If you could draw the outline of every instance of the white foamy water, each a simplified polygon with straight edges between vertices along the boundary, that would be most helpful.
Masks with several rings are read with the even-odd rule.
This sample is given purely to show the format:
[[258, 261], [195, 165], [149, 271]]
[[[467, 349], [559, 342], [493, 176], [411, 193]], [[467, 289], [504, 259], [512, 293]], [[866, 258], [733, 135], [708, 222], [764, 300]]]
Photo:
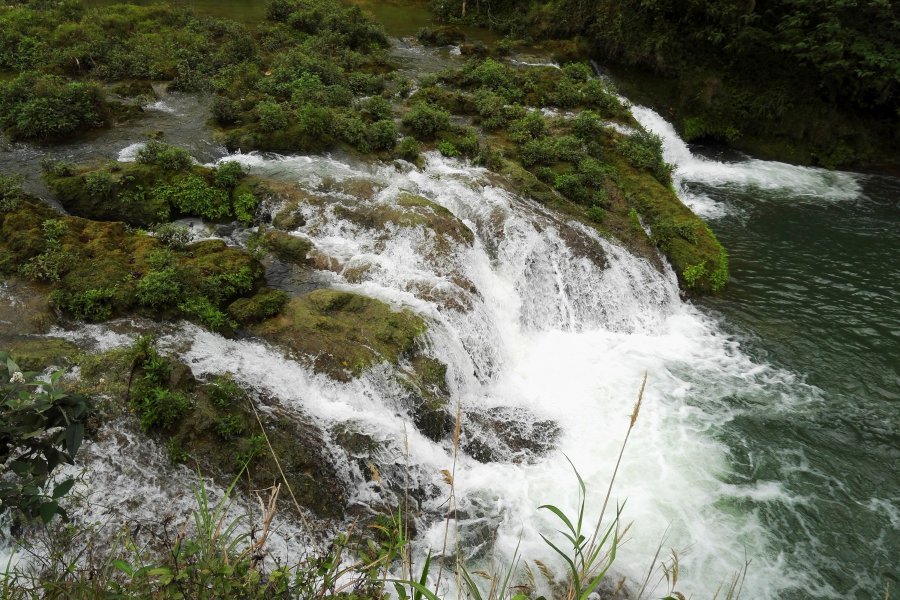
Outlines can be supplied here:
[[795, 166], [780, 162], [750, 159], [734, 162], [723, 162], [709, 159], [692, 153], [686, 143], [680, 138], [672, 125], [651, 109], [641, 106], [633, 106], [631, 110], [636, 120], [646, 129], [662, 137], [665, 160], [677, 166], [673, 176], [673, 182], [685, 203], [702, 216], [715, 217], [724, 214], [725, 208], [704, 194], [689, 190], [686, 184], [695, 183], [719, 187], [726, 186], [786, 193], [794, 202], [804, 197], [814, 202], [856, 199], [861, 193], [860, 176], [844, 172], [837, 172], [815, 167]]
[[[328, 157], [231, 156], [261, 175], [280, 178], [326, 195], [331, 203], [303, 208], [306, 224], [295, 233], [311, 238], [318, 250], [338, 259], [338, 287], [361, 292], [422, 314], [429, 319], [428, 350], [447, 364], [452, 391], [467, 415], [498, 409], [558, 423], [561, 433], [552, 451], [531, 461], [482, 463], [464, 454], [457, 465], [460, 543], [477, 564], [483, 535], [496, 529], [496, 551], [509, 556], [518, 544], [523, 558], [544, 560], [563, 568], [539, 536], [555, 526], [538, 506], [550, 502], [571, 515], [576, 513], [576, 482], [566, 457], [573, 462], [589, 487], [588, 523], [597, 518], [644, 372], [649, 375], [641, 412], [619, 471], [611, 503], [627, 501], [622, 520], [634, 523], [615, 567], [637, 589], [661, 541], [681, 556], [681, 592], [711, 598], [720, 582], [742, 568], [746, 556], [754, 560], [745, 588], [746, 597], [773, 598], [786, 588], [807, 584], [803, 575], [781, 561], [757, 515], [740, 510], [741, 500], [793, 502], [776, 482], [742, 485], [729, 484], [728, 450], [715, 434], [745, 408], [732, 407], [726, 399], [737, 392], [754, 398], [753, 410], [782, 410], [793, 401], [778, 390], [797, 384], [790, 375], [750, 361], [712, 319], [680, 300], [674, 274], [662, 272], [576, 224], [564, 222], [495, 185], [489, 172], [431, 153], [424, 171], [356, 165]], [[452, 467], [450, 442], [435, 443], [417, 432], [399, 406], [400, 390], [392, 389], [381, 367], [350, 384], [339, 384], [314, 376], [257, 342], [231, 341], [198, 331], [187, 361], [198, 371], [233, 371], [243, 382], [268, 386], [274, 394], [318, 419], [325, 430], [346, 422], [378, 440], [395, 463], [379, 464], [383, 476], [403, 460], [402, 439], [407, 430], [415, 485], [432, 493], [421, 507], [425, 520], [416, 548], [439, 550], [443, 543], [446, 490], [439, 470]], [[426, 227], [370, 227], [341, 218], [337, 207], [374, 210], [393, 206], [402, 191], [420, 195], [450, 210], [476, 234], [474, 243], [439, 252], [439, 236]], [[373, 494], [348, 464], [346, 477], [357, 486], [356, 502]], [[433, 299], [455, 297], [453, 304]]]

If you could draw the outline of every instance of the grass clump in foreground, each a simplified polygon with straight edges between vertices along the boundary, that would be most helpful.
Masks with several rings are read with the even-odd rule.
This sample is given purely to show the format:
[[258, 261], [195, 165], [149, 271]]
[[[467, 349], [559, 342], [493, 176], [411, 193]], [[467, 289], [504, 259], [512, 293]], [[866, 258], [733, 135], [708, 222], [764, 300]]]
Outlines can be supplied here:
[[[88, 565], [84, 543], [71, 556], [64, 552], [36, 554], [29, 567], [8, 569], [0, 585], [4, 599], [60, 597], [86, 599], [133, 597], [165, 599], [200, 598], [296, 598], [306, 600], [333, 598], [387, 600], [387, 598], [441, 600], [447, 589], [441, 587], [442, 576], [458, 572], [460, 593], [477, 600], [528, 600], [540, 592], [531, 567], [516, 552], [502, 565], [493, 560], [487, 570], [471, 570], [454, 551], [455, 565], [447, 564], [447, 539], [441, 551], [433, 550], [419, 566], [413, 565], [408, 513], [401, 508], [378, 517], [367, 533], [356, 531], [356, 523], [327, 544], [317, 543], [296, 501], [291, 510], [297, 509], [314, 550], [291, 564], [280, 564], [268, 555], [268, 547], [277, 530], [278, 498], [283, 482], [259, 491], [248, 506], [258, 505], [259, 509], [243, 512], [234, 493], [246, 466], [245, 462], [219, 502], [214, 503], [202, 477], [192, 491], [196, 506], [184, 521], [122, 529], [102, 557], [94, 553]], [[542, 506], [559, 520], [561, 536], [544, 537], [549, 549], [560, 556], [564, 566], [557, 579], [544, 562], [532, 561], [551, 583], [547, 595], [554, 600], [584, 600], [601, 588], [616, 595], [625, 581], [615, 586], [605, 583], [628, 528], [621, 522], [622, 506], [611, 519], [604, 519], [619, 463], [639, 414], [643, 392], [642, 386], [597, 523], [592, 529], [585, 521], [587, 490], [577, 471], [579, 505], [576, 514], [568, 515], [553, 505]], [[454, 478], [459, 435], [458, 419], [452, 467], [443, 474], [449, 489], [446, 532], [456, 507]], [[678, 566], [661, 563], [657, 568], [667, 575], [669, 597], [682, 597], [676, 590]], [[734, 600], [739, 596], [743, 575], [739, 572], [729, 584], [725, 598]], [[80, 535], [76, 526], [56, 529], [57, 537]], [[169, 438], [169, 453], [183, 462], [184, 452]], [[275, 455], [275, 449], [264, 435], [262, 446]], [[650, 573], [639, 594], [655, 591], [647, 588]], [[153, 361], [152, 350], [143, 359]]]

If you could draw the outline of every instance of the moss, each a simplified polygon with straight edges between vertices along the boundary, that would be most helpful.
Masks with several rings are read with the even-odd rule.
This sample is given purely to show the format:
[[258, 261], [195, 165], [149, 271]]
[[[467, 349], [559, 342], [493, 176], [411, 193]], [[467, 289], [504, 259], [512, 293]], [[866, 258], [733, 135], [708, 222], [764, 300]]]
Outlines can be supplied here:
[[661, 185], [652, 174], [635, 170], [623, 158], [612, 156], [622, 178], [623, 192], [632, 199], [637, 210], [650, 228], [655, 242], [671, 262], [682, 286], [697, 292], [712, 292], [720, 290], [728, 279], [728, 268], [727, 255], [719, 242], [708, 226], [680, 201], [672, 189]]
[[[6, 214], [0, 229], [0, 262], [7, 271], [23, 273], [50, 282], [49, 295], [51, 302], [76, 318], [97, 321], [134, 311], [152, 314], [182, 314], [196, 317], [212, 328], [212, 314], [221, 304], [253, 289], [261, 272], [259, 264], [243, 250], [228, 247], [220, 240], [203, 241], [186, 247], [180, 251], [164, 248], [157, 239], [127, 229], [121, 222], [98, 222], [60, 215], [47, 206], [22, 201], [17, 210]], [[54, 223], [54, 230], [61, 232], [52, 239], [48, 238], [48, 223]], [[195, 307], [201, 298], [207, 313], [200, 315]], [[51, 272], [46, 268], [49, 264], [55, 265]]]
[[74, 344], [66, 340], [55, 338], [43, 337], [22, 339], [6, 344], [4, 349], [10, 353], [14, 361], [25, 371], [41, 371], [49, 365], [54, 365], [61, 368], [67, 366], [68, 360], [78, 352]]
[[303, 360], [310, 362], [316, 371], [326, 373], [337, 380], [346, 381], [358, 376], [367, 368], [381, 361], [396, 363], [403, 357], [413, 355], [416, 349], [416, 340], [428, 328], [421, 318], [406, 310], [395, 312], [386, 304], [373, 298], [336, 290], [318, 290], [297, 298], [292, 298], [284, 307], [279, 315], [260, 324], [251, 326], [250, 331], [286, 348]]
[[264, 243], [277, 257], [283, 261], [292, 263], [302, 265], [307, 263], [307, 255], [314, 246], [309, 240], [288, 234], [281, 231], [269, 231], [264, 234]]
[[229, 306], [228, 311], [232, 318], [241, 323], [261, 322], [265, 318], [278, 314], [288, 300], [288, 296], [282, 291], [267, 288], [263, 288], [250, 298], [240, 298]]

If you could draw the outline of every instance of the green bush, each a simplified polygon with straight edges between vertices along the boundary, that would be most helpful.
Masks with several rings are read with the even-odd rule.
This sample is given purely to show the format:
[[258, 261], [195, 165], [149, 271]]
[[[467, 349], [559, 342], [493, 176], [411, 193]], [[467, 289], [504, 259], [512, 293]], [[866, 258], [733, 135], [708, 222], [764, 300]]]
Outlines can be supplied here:
[[244, 172], [240, 163], [236, 161], [227, 161], [220, 164], [216, 169], [214, 175], [214, 181], [215, 185], [221, 188], [230, 189], [235, 188], [244, 176]]
[[418, 104], [409, 112], [403, 116], [402, 121], [405, 125], [409, 127], [417, 134], [422, 137], [429, 138], [433, 137], [438, 131], [447, 129], [450, 125], [450, 113], [440, 108], [437, 108], [427, 104]]
[[188, 168], [192, 165], [193, 161], [190, 155], [187, 151], [156, 140], [149, 140], [138, 152], [136, 158], [136, 162], [160, 167], [166, 170], [175, 171], [180, 171]]
[[190, 410], [190, 402], [183, 395], [161, 387], [154, 387], [145, 390], [141, 390], [139, 394], [135, 394], [132, 403], [134, 410], [140, 415], [140, 426], [145, 431], [155, 428], [167, 429]]
[[396, 140], [398, 133], [396, 125], [392, 120], [383, 120], [374, 123], [369, 126], [367, 133], [367, 140], [370, 147], [374, 150], [388, 150], [393, 148], [396, 144]]
[[58, 501], [72, 489], [75, 480], [67, 479], [56, 484], [51, 493], [44, 491], [54, 472], [61, 464], [72, 464], [85, 434], [85, 423], [90, 413], [90, 399], [80, 394], [67, 394], [57, 387], [57, 382], [64, 371], [58, 371], [48, 378], [38, 379], [38, 372], [23, 372], [8, 352], [0, 351], [0, 396], [3, 400], [3, 410], [0, 416], [0, 461], [7, 467], [0, 493], [0, 515], [9, 511], [18, 512], [30, 519], [40, 518], [46, 524], [57, 514], [67, 518]]
[[547, 125], [545, 120], [542, 116], [539, 111], [534, 111], [513, 122], [509, 128], [510, 137], [515, 143], [523, 144], [547, 135]]
[[401, 158], [410, 162], [415, 162], [419, 155], [419, 143], [414, 137], [408, 136], [403, 138], [398, 145], [398, 152]]
[[227, 415], [216, 419], [214, 423], [214, 428], [217, 434], [224, 440], [228, 440], [238, 436], [243, 433], [245, 427], [242, 419], [236, 415]]
[[374, 96], [376, 97], [369, 98], [363, 105], [364, 110], [370, 114], [373, 121], [393, 120], [393, 106], [386, 100], [379, 96]]
[[580, 62], [567, 64], [561, 69], [564, 77], [576, 82], [584, 82], [590, 79], [593, 74], [593, 69], [586, 63]]
[[550, 165], [556, 162], [556, 141], [551, 137], [546, 137], [529, 141], [520, 149], [520, 160], [524, 167], [528, 167], [534, 164], [541, 164]]
[[673, 166], [665, 162], [663, 157], [662, 140], [659, 136], [641, 129], [625, 137], [619, 142], [618, 149], [631, 165], [639, 169], [649, 171], [664, 185], [670, 184]]
[[241, 193], [235, 200], [234, 205], [235, 216], [246, 228], [251, 226], [255, 218], [255, 212], [259, 202], [258, 198], [253, 194], [249, 192]]
[[0, 213], [13, 211], [18, 208], [22, 194], [21, 185], [24, 179], [21, 175], [14, 175], [7, 177], [0, 174]]
[[310, 136], [319, 137], [323, 136], [331, 130], [334, 118], [331, 111], [327, 108], [310, 104], [305, 104], [297, 111], [298, 121], [301, 128], [304, 133]]
[[241, 117], [240, 104], [224, 96], [216, 95], [210, 103], [210, 112], [215, 120], [220, 124], [225, 125], [230, 125], [236, 123]]
[[113, 188], [113, 179], [111, 175], [104, 171], [97, 171], [85, 177], [85, 188], [91, 196], [102, 198], [107, 198], [112, 194]]
[[443, 156], [450, 157], [454, 157], [459, 156], [462, 154], [452, 143], [448, 142], [441, 142], [438, 146], [438, 150]]
[[31, 71], [23, 73], [11, 81], [0, 83], [0, 126], [11, 140], [59, 138], [82, 131], [107, 125], [107, 106], [104, 92], [94, 83], [66, 83], [63, 78]]
[[568, 174], [563, 174], [555, 176], [554, 187], [568, 198], [579, 203], [586, 203], [589, 197], [587, 190], [586, 190], [580, 177], [576, 175]]
[[227, 408], [232, 405], [245, 398], [246, 394], [245, 390], [234, 382], [231, 374], [227, 373], [216, 378], [212, 383], [208, 393], [211, 400], [215, 405], [221, 408]]
[[261, 102], [256, 105], [256, 110], [261, 129], [266, 132], [271, 132], [284, 129], [288, 126], [287, 116], [281, 106], [276, 102], [266, 100]]
[[179, 303], [185, 295], [179, 270], [173, 266], [159, 271], [152, 271], [137, 283], [137, 298], [139, 303], [156, 309], [167, 306], [173, 306]]
[[157, 197], [167, 201], [171, 205], [176, 207], [183, 213], [204, 217], [210, 219], [218, 219], [232, 215], [232, 211], [229, 201], [229, 195], [227, 191], [210, 185], [205, 179], [196, 175], [191, 175], [172, 184], [161, 184], [153, 189], [153, 194]]
[[589, 208], [585, 213], [588, 219], [596, 223], [602, 223], [605, 219], [607, 215], [607, 211], [600, 206], [594, 205]]

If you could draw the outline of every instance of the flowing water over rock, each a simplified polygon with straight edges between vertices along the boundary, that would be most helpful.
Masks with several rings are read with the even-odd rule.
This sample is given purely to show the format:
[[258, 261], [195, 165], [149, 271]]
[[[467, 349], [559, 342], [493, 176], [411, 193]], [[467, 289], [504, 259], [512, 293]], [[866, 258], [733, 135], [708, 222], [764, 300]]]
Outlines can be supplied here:
[[[752, 558], [743, 593], [748, 598], [872, 597], [887, 579], [899, 580], [898, 387], [896, 272], [888, 268], [898, 248], [896, 180], [695, 152], [658, 114], [639, 106], [632, 110], [640, 124], [664, 137], [667, 160], [676, 164], [675, 183], [686, 203], [710, 222], [732, 254], [734, 277], [724, 297], [695, 304], [681, 299], [675, 277], [594, 233], [514, 194], [497, 175], [430, 152], [421, 171], [406, 163], [370, 164], [339, 154], [321, 156], [225, 155], [202, 126], [205, 110], [195, 98], [173, 94], [150, 106], [139, 126], [116, 129], [94, 140], [50, 148], [17, 146], [0, 155], [0, 167], [29, 174], [29, 189], [45, 195], [34, 160], [49, 152], [64, 160], [133, 157], [144, 130], [165, 130], [167, 142], [188, 147], [199, 161], [239, 160], [250, 172], [305, 189], [310, 202], [266, 207], [273, 216], [286, 209], [299, 217], [289, 233], [314, 243], [309, 266], [267, 262], [269, 283], [295, 296], [323, 286], [361, 293], [422, 315], [430, 324], [423, 350], [447, 365], [447, 392], [463, 413], [460, 456], [456, 467], [457, 519], [462, 554], [479, 565], [495, 553], [557, 564], [539, 535], [551, 527], [540, 505], [550, 503], [574, 515], [578, 500], [572, 461], [589, 489], [588, 523], [597, 518], [644, 373], [649, 375], [641, 412], [618, 473], [611, 501], [624, 503], [623, 520], [634, 523], [616, 561], [616, 573], [629, 577], [628, 593], [635, 594], [661, 543], [681, 556], [680, 590], [705, 599]], [[230, 340], [188, 324], [157, 327], [163, 348], [188, 364], [196, 377], [225, 372], [317, 427], [343, 487], [349, 515], [392, 505], [408, 483], [418, 512], [416, 548], [422, 555], [443, 545], [447, 487], [440, 472], [453, 466], [452, 435], [422, 427], [396, 374], [412, 366], [379, 364], [349, 382], [336, 382], [252, 335]], [[113, 505], [124, 505], [135, 515], [153, 515], [184, 491], [193, 474], [164, 465], [163, 448], [136, 442], [114, 423], [84, 449], [93, 493], [106, 499], [81, 517], [91, 521]], [[130, 323], [52, 332], [95, 349], [122, 347], [135, 335]], [[394, 57], [408, 72], [439, 70], [454, 54], [397, 41]], [[304, 533], [285, 524], [278, 552], [299, 552]], [[203, 232], [236, 245], [244, 244], [245, 232], [239, 227]]]

